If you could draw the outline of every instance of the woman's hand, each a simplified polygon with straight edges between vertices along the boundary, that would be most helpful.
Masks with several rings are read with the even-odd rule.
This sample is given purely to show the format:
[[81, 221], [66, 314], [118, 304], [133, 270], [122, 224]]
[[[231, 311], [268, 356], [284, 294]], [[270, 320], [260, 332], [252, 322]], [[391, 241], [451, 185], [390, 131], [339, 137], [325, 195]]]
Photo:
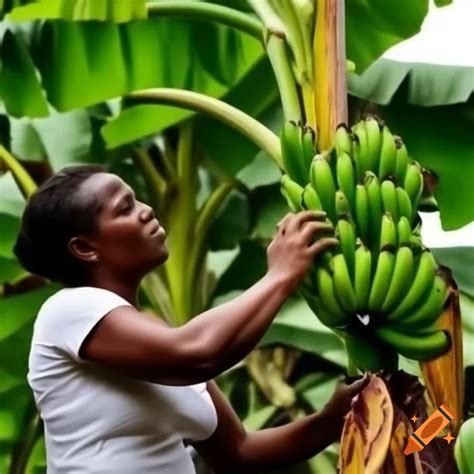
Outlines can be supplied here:
[[325, 235], [331, 235], [334, 229], [331, 224], [324, 222], [326, 213], [317, 211], [304, 211], [296, 214], [288, 213], [277, 226], [277, 231], [267, 250], [268, 273], [287, 280], [290, 286], [294, 290], [305, 276], [316, 257], [321, 253], [335, 247], [339, 241], [332, 237], [321, 237]]
[[333, 418], [341, 419], [347, 414], [351, 407], [351, 403], [353, 398], [366, 387], [370, 380], [369, 376], [365, 375], [362, 379], [356, 381], [351, 384], [347, 384], [343, 382], [339, 383], [335, 391], [330, 399], [324, 407], [321, 412], [327, 416]]

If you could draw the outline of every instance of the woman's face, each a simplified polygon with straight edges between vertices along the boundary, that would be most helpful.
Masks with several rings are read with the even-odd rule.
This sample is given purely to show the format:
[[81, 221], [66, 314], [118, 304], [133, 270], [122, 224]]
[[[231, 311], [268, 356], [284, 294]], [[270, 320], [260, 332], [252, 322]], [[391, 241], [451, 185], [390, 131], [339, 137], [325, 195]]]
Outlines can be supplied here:
[[165, 242], [166, 234], [164, 229], [156, 218], [151, 207], [135, 199], [134, 191], [118, 176], [108, 173], [97, 173], [88, 178], [81, 186], [80, 193], [85, 196], [94, 197], [101, 208], [97, 217], [97, 230], [94, 236], [88, 239], [95, 254], [90, 253], [92, 261], [104, 265], [117, 274], [133, 274], [146, 273], [168, 259], [168, 250]]

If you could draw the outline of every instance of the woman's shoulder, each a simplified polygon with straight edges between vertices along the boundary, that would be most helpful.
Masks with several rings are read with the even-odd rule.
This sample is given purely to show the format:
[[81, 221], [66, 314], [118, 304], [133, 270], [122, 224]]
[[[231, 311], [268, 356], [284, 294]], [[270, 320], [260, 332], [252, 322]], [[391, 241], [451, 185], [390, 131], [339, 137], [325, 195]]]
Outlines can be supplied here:
[[117, 304], [130, 305], [125, 299], [112, 291], [103, 288], [87, 286], [80, 286], [78, 287], [66, 287], [62, 288], [45, 300], [40, 309], [39, 315], [46, 313], [55, 312], [63, 309], [67, 307], [69, 311], [86, 307], [90, 308], [96, 305], [103, 305], [104, 303], [113, 302]]

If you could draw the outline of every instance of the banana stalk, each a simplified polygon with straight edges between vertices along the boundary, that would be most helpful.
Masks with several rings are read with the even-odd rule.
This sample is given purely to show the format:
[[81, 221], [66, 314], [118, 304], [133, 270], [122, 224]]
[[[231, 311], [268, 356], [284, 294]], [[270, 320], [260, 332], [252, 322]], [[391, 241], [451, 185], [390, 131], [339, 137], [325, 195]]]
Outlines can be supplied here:
[[263, 29], [261, 23], [249, 15], [232, 8], [207, 2], [183, 1], [178, 2], [174, 1], [147, 2], [147, 11], [149, 17], [161, 17], [165, 16], [182, 17], [189, 19], [201, 20], [214, 22], [234, 28], [246, 33], [261, 41], [263, 38]]
[[337, 127], [341, 123], [348, 123], [347, 103], [345, 36], [345, 30], [344, 26], [345, 18], [344, 4], [343, 0], [317, 0], [317, 13], [313, 48], [314, 62], [314, 73], [315, 83], [313, 88], [315, 92], [315, 113], [318, 132], [318, 144], [320, 150], [327, 150], [331, 148], [332, 140]]
[[272, 158], [281, 169], [283, 168], [281, 156], [280, 142], [277, 136], [270, 130], [258, 121], [240, 110], [218, 99], [207, 96], [203, 94], [185, 90], [168, 88], [156, 88], [134, 92], [123, 98], [127, 104], [141, 104], [148, 103], [174, 105], [210, 115], [218, 119], [237, 130], [252, 141]]

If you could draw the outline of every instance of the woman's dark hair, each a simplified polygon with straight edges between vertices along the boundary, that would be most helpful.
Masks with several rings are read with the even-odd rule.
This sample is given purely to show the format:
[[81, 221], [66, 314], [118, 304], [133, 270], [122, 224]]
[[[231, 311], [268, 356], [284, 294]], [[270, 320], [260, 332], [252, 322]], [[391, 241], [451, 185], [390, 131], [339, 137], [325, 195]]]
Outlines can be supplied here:
[[93, 197], [78, 193], [79, 188], [84, 181], [94, 174], [108, 171], [101, 165], [95, 164], [67, 166], [42, 183], [32, 195], [28, 201], [22, 217], [20, 231], [13, 249], [16, 256], [24, 268], [32, 273], [63, 284], [69, 286], [80, 285], [85, 276], [85, 269], [83, 264], [68, 251], [68, 242], [73, 235], [84, 234], [92, 234], [96, 227], [96, 217], [100, 209], [98, 204]]

